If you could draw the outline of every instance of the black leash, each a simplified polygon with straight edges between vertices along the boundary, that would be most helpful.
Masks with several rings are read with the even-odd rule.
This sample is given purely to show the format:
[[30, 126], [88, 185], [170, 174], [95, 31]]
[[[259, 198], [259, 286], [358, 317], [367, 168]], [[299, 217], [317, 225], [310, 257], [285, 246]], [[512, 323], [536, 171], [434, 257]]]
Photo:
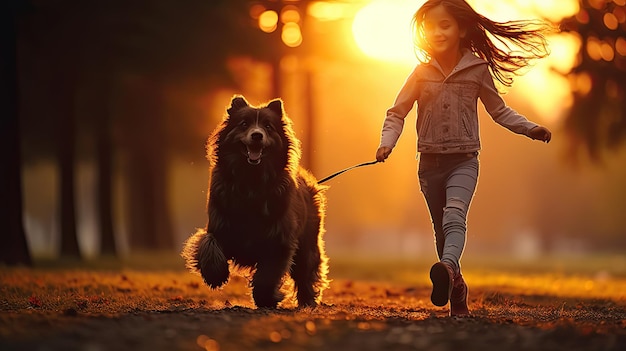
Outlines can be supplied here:
[[366, 162], [347, 168], [332, 174], [318, 181], [318, 185], [329, 180], [343, 173], [353, 169], [356, 168], [364, 166], [371, 165], [378, 163], [380, 161], [374, 160], [375, 161]]

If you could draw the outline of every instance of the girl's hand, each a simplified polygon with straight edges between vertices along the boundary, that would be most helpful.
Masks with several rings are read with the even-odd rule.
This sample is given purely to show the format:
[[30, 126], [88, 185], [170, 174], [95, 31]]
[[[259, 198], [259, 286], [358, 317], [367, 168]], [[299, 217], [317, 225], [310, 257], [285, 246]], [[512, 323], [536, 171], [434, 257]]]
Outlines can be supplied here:
[[379, 162], [383, 162], [387, 159], [390, 154], [392, 150], [391, 148], [387, 147], [381, 147], [377, 150], [376, 155], [376, 160]]
[[532, 128], [529, 133], [530, 137], [535, 140], [540, 140], [549, 143], [551, 139], [551, 132], [545, 127], [541, 126], [537, 126], [537, 127]]

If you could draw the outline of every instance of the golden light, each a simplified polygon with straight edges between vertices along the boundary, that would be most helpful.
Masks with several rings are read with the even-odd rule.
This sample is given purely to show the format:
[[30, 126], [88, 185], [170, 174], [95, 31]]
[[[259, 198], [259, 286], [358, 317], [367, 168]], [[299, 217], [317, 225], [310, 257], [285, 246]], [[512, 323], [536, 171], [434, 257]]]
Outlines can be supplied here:
[[588, 24], [590, 19], [589, 16], [588, 12], [586, 10], [582, 10], [578, 13], [575, 15], [577, 22], [578, 22], [582, 24]]
[[281, 22], [284, 23], [288, 23], [293, 22], [297, 23], [300, 22], [300, 14], [297, 7], [293, 5], [286, 5], [281, 11]]
[[258, 22], [259, 28], [263, 31], [267, 33], [271, 33], [277, 29], [278, 21], [278, 14], [274, 11], [270, 10], [266, 10], [260, 14], [258, 18]]
[[494, 20], [503, 21], [514, 20], [526, 18], [534, 18], [538, 17], [557, 22], [563, 18], [576, 15], [580, 10], [579, 2], [575, 0], [503, 0], [497, 1], [475, 0], [469, 0], [469, 2], [474, 8], [478, 12]]
[[616, 44], [615, 45], [617, 53], [622, 56], [626, 56], [626, 39], [622, 37], [621, 37], [616, 40]]
[[616, 16], [612, 13], [605, 13], [603, 19], [604, 24], [608, 29], [612, 30], [616, 30], [619, 26], [619, 22]]
[[[412, 36], [411, 19], [416, 10], [422, 5], [424, 1], [385, 0], [373, 0], [357, 12], [352, 25], [354, 40], [361, 51], [368, 57], [398, 63], [416, 64]], [[559, 34], [549, 38], [551, 54], [547, 59], [541, 60], [523, 76], [518, 78], [514, 87], [530, 101], [539, 114], [547, 118], [557, 118], [560, 112], [572, 102], [570, 81], [558, 73], [553, 72], [555, 68], [562, 73], [568, 72], [577, 62], [576, 54], [581, 44], [578, 36], [567, 34]], [[497, 21], [546, 18], [556, 23], [564, 18], [577, 15], [581, 11], [578, 0], [467, 0], [478, 13]], [[594, 60], [613, 59], [616, 50], [624, 49], [625, 42], [616, 43], [615, 50], [596, 39], [588, 47], [589, 54]], [[619, 20], [621, 13], [615, 13], [607, 22], [612, 25]], [[546, 104], [545, 101], [561, 101], [561, 104]], [[599, 3], [605, 0], [595, 0]]]
[[[571, 91], [573, 83], [565, 75], [578, 61], [578, 56], [574, 54], [580, 49], [581, 41], [578, 35], [570, 33], [557, 34], [548, 38], [550, 45], [551, 54], [545, 59], [537, 61], [535, 66], [524, 75], [517, 78], [514, 88], [526, 97], [529, 102], [541, 117], [548, 120], [559, 118], [563, 109], [569, 107], [573, 102]], [[581, 77], [581, 91], [586, 90], [584, 81], [585, 77]], [[547, 101], [557, 101], [560, 103], [544, 103]]]
[[601, 52], [601, 56], [603, 60], [609, 62], [613, 61], [614, 57], [614, 52], [613, 48], [610, 44], [606, 42], [602, 42], [602, 43], [600, 47]]
[[594, 8], [598, 10], [602, 9], [606, 2], [606, 0], [589, 0], [589, 5]]
[[415, 11], [425, 1], [381, 0], [375, 0], [359, 10], [353, 21], [352, 29], [354, 38], [358, 47], [368, 56], [377, 59], [391, 61], [416, 62], [411, 33], [411, 19]]
[[299, 46], [302, 42], [303, 38], [301, 32], [300, 27], [297, 23], [292, 22], [284, 24], [282, 31], [281, 38], [285, 45], [291, 47], [295, 47]]
[[550, 55], [545, 60], [541, 60], [548, 66], [548, 69], [553, 69], [562, 74], [567, 74], [571, 69], [573, 67], [580, 63], [579, 55], [573, 54], [579, 51], [581, 44], [581, 39], [577, 34], [571, 33], [562, 33], [562, 34], [550, 36], [548, 39], [550, 43]]
[[592, 60], [596, 61], [600, 61], [602, 58], [602, 52], [601, 43], [599, 39], [595, 37], [589, 37], [587, 41], [587, 53]]
[[578, 94], [584, 96], [588, 94], [591, 90], [593, 85], [591, 77], [588, 73], [582, 73], [578, 74], [574, 74], [570, 75], [570, 81], [573, 91]]
[[580, 10], [580, 5], [578, 1], [566, 0], [546, 0], [520, 1], [518, 0], [517, 3], [525, 3], [530, 6], [529, 11], [532, 14], [539, 15], [554, 22], [557, 22], [566, 17], [570, 17], [576, 15]]
[[219, 343], [215, 340], [205, 335], [199, 335], [196, 340], [197, 344], [203, 349], [207, 351], [219, 351], [220, 347], [219, 348]]
[[346, 5], [338, 3], [332, 2], [321, 1], [311, 2], [307, 9], [307, 13], [311, 16], [320, 21], [332, 21], [340, 19], [346, 15], [345, 7]]

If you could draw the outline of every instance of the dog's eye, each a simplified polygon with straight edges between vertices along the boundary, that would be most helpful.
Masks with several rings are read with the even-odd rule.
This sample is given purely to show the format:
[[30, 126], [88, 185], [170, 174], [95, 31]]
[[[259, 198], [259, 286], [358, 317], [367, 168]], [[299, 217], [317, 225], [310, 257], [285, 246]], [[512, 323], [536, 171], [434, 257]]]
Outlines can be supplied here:
[[243, 121], [238, 125], [242, 128], [247, 128], [248, 126], [248, 122], [244, 121]]
[[272, 126], [270, 123], [267, 123], [265, 126], [266, 129], [268, 130], [272, 130], [273, 127]]

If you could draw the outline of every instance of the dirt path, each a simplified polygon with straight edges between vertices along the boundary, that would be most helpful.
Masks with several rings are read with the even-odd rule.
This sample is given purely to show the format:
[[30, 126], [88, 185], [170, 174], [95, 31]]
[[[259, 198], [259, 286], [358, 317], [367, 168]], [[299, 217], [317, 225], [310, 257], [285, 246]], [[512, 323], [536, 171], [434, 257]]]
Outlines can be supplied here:
[[[314, 309], [296, 309], [290, 301], [277, 310], [256, 309], [252, 304], [244, 277], [234, 277], [224, 290], [212, 291], [203, 286], [199, 278], [181, 271], [119, 271], [2, 269], [0, 273], [0, 350], [292, 350], [546, 350], [626, 350], [626, 301], [621, 297], [598, 297], [605, 289], [598, 287], [597, 293], [579, 294], [567, 289], [553, 295], [533, 286], [534, 276], [516, 276], [521, 287], [503, 286], [494, 279], [492, 286], [480, 280], [471, 291], [472, 318], [455, 319], [447, 317], [447, 309], [432, 306], [428, 300], [429, 288], [425, 282], [381, 281], [334, 279], [324, 296], [324, 304]], [[583, 278], [573, 278], [583, 286], [598, 282]], [[567, 281], [562, 278], [559, 284], [566, 286]]]

